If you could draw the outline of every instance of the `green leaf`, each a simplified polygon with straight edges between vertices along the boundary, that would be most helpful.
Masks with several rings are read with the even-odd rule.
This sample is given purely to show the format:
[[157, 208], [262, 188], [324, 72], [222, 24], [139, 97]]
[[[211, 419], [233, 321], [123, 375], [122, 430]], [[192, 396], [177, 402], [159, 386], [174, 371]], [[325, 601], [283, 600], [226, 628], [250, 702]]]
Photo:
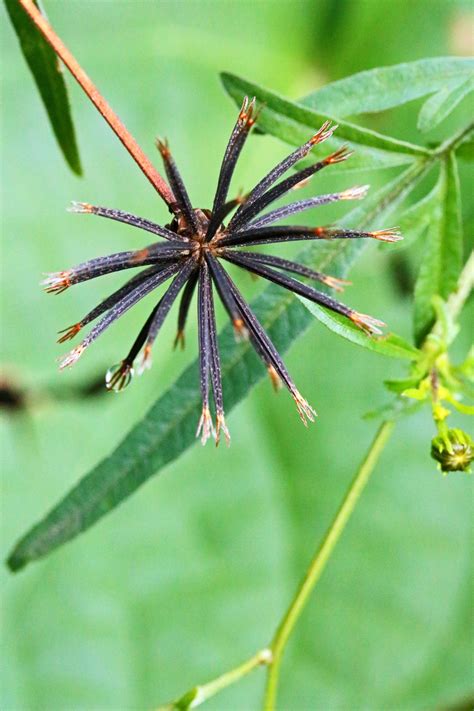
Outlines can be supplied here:
[[[245, 95], [256, 96], [257, 100], [264, 105], [258, 120], [258, 127], [292, 145], [299, 145], [308, 139], [322, 124], [326, 120], [332, 118], [331, 114], [315, 111], [299, 103], [289, 101], [270, 91], [236, 76], [225, 72], [221, 76], [224, 87], [239, 106]], [[321, 146], [314, 149], [311, 156], [326, 154], [347, 142], [356, 150], [355, 155], [348, 161], [346, 170], [378, 169], [411, 163], [418, 157], [430, 156], [429, 151], [419, 146], [403, 141], [396, 140], [370, 130], [361, 128], [351, 123], [337, 119], [338, 127], [336, 134]]]
[[471, 76], [457, 84], [453, 87], [448, 84], [426, 101], [420, 111], [417, 124], [420, 131], [425, 132], [433, 129], [446, 118], [467, 95], [474, 90], [474, 78]]
[[313, 315], [330, 330], [355, 344], [373, 351], [382, 355], [399, 359], [412, 360], [416, 360], [420, 356], [420, 351], [411, 345], [398, 335], [391, 333], [381, 337], [371, 337], [367, 335], [346, 318], [339, 314], [334, 313], [300, 296], [300, 299]]
[[[47, 554], [84, 531], [117, 506], [143, 483], [196, 442], [195, 432], [201, 406], [198, 364], [196, 360], [153, 406], [141, 421], [130, 432], [110, 456], [101, 462], [38, 524], [31, 529], [17, 544], [7, 561], [11, 570], [19, 570], [29, 562]], [[252, 303], [252, 307], [281, 353], [285, 352], [313, 321], [311, 313], [288, 292], [271, 285]], [[236, 345], [231, 326], [224, 328], [219, 340], [226, 410], [230, 411], [264, 375], [264, 369], [248, 342]], [[366, 224], [394, 209], [425, 172], [425, 166], [421, 164], [411, 166], [376, 193], [371, 195], [359, 206], [346, 215], [341, 222], [355, 226]], [[316, 268], [329, 271], [338, 276], [343, 276], [356, 256], [367, 246], [366, 242], [340, 241], [308, 246], [301, 254], [302, 261]]]
[[442, 164], [438, 181], [435, 188], [437, 195], [437, 203], [432, 212], [432, 219], [426, 239], [424, 254], [415, 288], [414, 317], [414, 332], [417, 345], [421, 344], [434, 323], [435, 314], [432, 301], [434, 296], [438, 296], [445, 300], [456, 287], [462, 263], [462, 230], [459, 180], [455, 155], [450, 154]]
[[474, 60], [467, 58], [438, 57], [363, 71], [318, 89], [302, 99], [301, 103], [320, 112], [340, 117], [382, 111], [439, 91], [456, 87], [472, 76], [474, 68]]
[[17, 0], [5, 0], [6, 8], [18, 38], [23, 55], [32, 73], [47, 112], [56, 139], [71, 170], [78, 175], [82, 175], [82, 170], [76, 140], [66, 85], [63, 74], [62, 67], [55, 53], [36, 28]]

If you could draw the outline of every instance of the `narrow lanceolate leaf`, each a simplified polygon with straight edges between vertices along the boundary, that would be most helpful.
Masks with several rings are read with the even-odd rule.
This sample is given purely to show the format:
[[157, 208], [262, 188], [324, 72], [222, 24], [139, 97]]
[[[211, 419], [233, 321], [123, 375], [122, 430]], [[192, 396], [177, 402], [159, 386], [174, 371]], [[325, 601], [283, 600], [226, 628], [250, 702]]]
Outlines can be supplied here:
[[[195, 431], [202, 403], [199, 382], [199, 364], [197, 359], [177, 380], [173, 386], [156, 402], [142, 420], [135, 426], [111, 455], [96, 466], [55, 508], [20, 540], [9, 557], [8, 564], [11, 570], [19, 570], [29, 562], [44, 556], [84, 531], [128, 497], [142, 484], [196, 442]], [[252, 303], [252, 309], [268, 332], [279, 352], [285, 352], [314, 320], [312, 314], [289, 292], [270, 286]], [[249, 342], [236, 343], [231, 326], [224, 328], [219, 340], [221, 355], [221, 366], [227, 411], [236, 405], [265, 374], [265, 370]], [[423, 164], [414, 164], [380, 191], [369, 196], [365, 205], [354, 209], [341, 221], [354, 226], [370, 226], [375, 219], [384, 221], [388, 211], [394, 209], [427, 170]], [[366, 244], [354, 241], [339, 241], [310, 245], [302, 253], [302, 260], [311, 267], [341, 277], [345, 275], [350, 265]]]
[[81, 176], [82, 171], [71, 113], [67, 90], [61, 66], [55, 53], [38, 31], [17, 0], [5, 0], [5, 5], [18, 38], [23, 55], [32, 73], [48, 115], [55, 136], [66, 160], [73, 172]]
[[366, 113], [382, 111], [446, 89], [451, 90], [470, 78], [474, 71], [474, 60], [470, 58], [437, 57], [363, 71], [341, 80], [334, 82], [315, 91], [301, 99], [301, 103], [320, 112], [326, 112], [339, 118]]
[[346, 319], [343, 318], [338, 314], [331, 312], [308, 300], [300, 297], [302, 302], [319, 321], [332, 331], [353, 343], [382, 355], [399, 359], [412, 360], [416, 360], [420, 354], [419, 350], [411, 345], [398, 335], [391, 333], [385, 336], [379, 337], [369, 337], [359, 329]]
[[433, 217], [425, 239], [424, 254], [415, 288], [414, 319], [414, 332], [417, 345], [421, 344], [433, 325], [435, 314], [432, 302], [433, 297], [437, 295], [445, 299], [455, 290], [462, 263], [462, 225], [461, 221], [459, 180], [455, 155], [450, 154], [443, 163], [436, 188], [438, 199], [432, 213]]
[[447, 117], [466, 96], [474, 90], [474, 77], [471, 73], [471, 76], [452, 86], [448, 84], [428, 99], [421, 108], [418, 118], [418, 127], [420, 131], [425, 132], [432, 130]]
[[[258, 119], [258, 127], [292, 145], [299, 145], [307, 140], [309, 136], [320, 128], [324, 121], [333, 118], [331, 114], [313, 110], [299, 103], [289, 101], [270, 91], [234, 75], [225, 73], [221, 76], [225, 89], [239, 105], [245, 95], [254, 95], [263, 107]], [[419, 146], [407, 142], [394, 139], [345, 121], [334, 119], [338, 124], [337, 135], [325, 142], [323, 148], [317, 148], [310, 154], [313, 159], [335, 150], [347, 142], [356, 152], [345, 165], [345, 171], [382, 168], [412, 163], [417, 157], [429, 156], [429, 151]]]

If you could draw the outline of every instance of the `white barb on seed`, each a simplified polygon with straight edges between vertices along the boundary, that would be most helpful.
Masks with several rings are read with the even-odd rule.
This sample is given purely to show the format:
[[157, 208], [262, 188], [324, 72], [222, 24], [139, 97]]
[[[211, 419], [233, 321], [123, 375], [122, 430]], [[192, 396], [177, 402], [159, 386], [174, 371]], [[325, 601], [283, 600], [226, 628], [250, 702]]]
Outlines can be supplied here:
[[78, 360], [80, 358], [86, 347], [84, 344], [79, 344], [68, 353], [58, 359], [59, 365], [59, 369], [62, 370], [66, 368], [72, 367]]

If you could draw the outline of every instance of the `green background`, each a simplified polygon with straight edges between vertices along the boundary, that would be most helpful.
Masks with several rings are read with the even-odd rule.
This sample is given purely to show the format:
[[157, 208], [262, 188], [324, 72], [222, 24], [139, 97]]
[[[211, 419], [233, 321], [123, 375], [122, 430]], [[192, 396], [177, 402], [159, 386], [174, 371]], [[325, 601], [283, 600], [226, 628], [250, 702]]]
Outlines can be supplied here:
[[[372, 437], [377, 423], [363, 420], [361, 415], [388, 400], [381, 381], [404, 374], [401, 366], [343, 341], [316, 323], [285, 358], [299, 388], [320, 413], [317, 423], [306, 430], [300, 423], [290, 398], [264, 382], [228, 417], [233, 439], [231, 449], [196, 446], [87, 534], [15, 577], [3, 570], [3, 709], [150, 709], [235, 665], [267, 643]], [[79, 318], [122, 279], [97, 280], [53, 299], [36, 286], [43, 272], [62, 269], [96, 255], [141, 246], [140, 236], [123, 226], [65, 213], [72, 198], [124, 209], [163, 222], [166, 210], [119, 143], [70, 80], [69, 84], [85, 177], [75, 178], [63, 162], [6, 15], [2, 9], [3, 100], [2, 175], [2, 361], [7, 379], [32, 389], [28, 414], [2, 414], [2, 549], [5, 556], [16, 539], [102, 457], [109, 452], [195, 354], [196, 329], [190, 326], [186, 353], [172, 353], [175, 320], [170, 318], [155, 348], [154, 368], [122, 395], [59, 403], [45, 393], [50, 385], [59, 390], [96, 376], [125, 354], [149, 307], [136, 308], [95, 344], [74, 371], [58, 375], [53, 359], [68, 349], [55, 345], [55, 332]], [[219, 70], [232, 71], [296, 99], [327, 82], [363, 69], [430, 56], [465, 53], [470, 5], [456, 2], [355, 1], [295, 2], [120, 2], [63, 0], [47, 3], [48, 18], [146, 151], [152, 153], [155, 135], [168, 137], [195, 205], [210, 206], [221, 155], [237, 112], [219, 83]], [[291, 640], [285, 657], [279, 698], [281, 709], [439, 709], [467, 699], [472, 691], [470, 642], [470, 480], [460, 474], [442, 478], [428, 454], [434, 428], [426, 411], [399, 426]], [[345, 301], [381, 319], [406, 338], [411, 330], [411, 300], [400, 293], [393, 247], [371, 247], [355, 267]], [[272, 137], [253, 137], [245, 149], [233, 187], [249, 187], [288, 150]], [[382, 132], [420, 142], [446, 136], [459, 124], [456, 113], [427, 139], [416, 132], [416, 103], [369, 118], [366, 123]], [[206, 704], [209, 709], [248, 711], [259, 708], [265, 673], [260, 670]], [[307, 194], [368, 180], [375, 186], [391, 178], [391, 170], [368, 176], [317, 177]], [[418, 255], [403, 251], [409, 272], [413, 273], [423, 249], [418, 244]], [[261, 288], [243, 274], [239, 282], [247, 296]], [[322, 223], [342, 212], [321, 213]]]

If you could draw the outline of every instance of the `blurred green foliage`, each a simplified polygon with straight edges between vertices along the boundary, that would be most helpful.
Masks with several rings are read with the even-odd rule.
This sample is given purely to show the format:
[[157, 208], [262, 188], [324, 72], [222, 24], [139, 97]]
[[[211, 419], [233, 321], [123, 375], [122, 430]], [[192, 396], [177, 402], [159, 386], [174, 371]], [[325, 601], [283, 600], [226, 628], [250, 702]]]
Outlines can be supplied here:
[[[305, 431], [283, 392], [276, 399], [268, 383], [259, 386], [229, 418], [234, 439], [231, 449], [194, 448], [92, 531], [18, 577], [4, 576], [4, 709], [149, 709], [240, 662], [268, 640], [370, 440], [375, 423], [362, 421], [361, 414], [385, 402], [382, 380], [401, 375], [400, 365], [345, 343], [316, 323], [285, 358], [301, 390], [319, 410], [319, 422]], [[207, 207], [235, 110], [219, 84], [218, 72], [229, 70], [292, 97], [305, 95], [327, 81], [371, 67], [436, 55], [465, 53], [465, 28], [470, 16], [468, 3], [388, 1], [292, 2], [63, 2], [47, 6], [51, 21], [143, 147], [151, 152], [155, 135], [167, 135], [195, 201]], [[401, 424], [353, 518], [291, 642], [284, 665], [280, 701], [284, 709], [408, 709], [444, 707], [470, 694], [470, 506], [467, 477], [439, 475], [428, 456], [433, 425], [423, 413]], [[97, 281], [52, 300], [36, 287], [42, 272], [59, 269], [97, 254], [128, 248], [135, 235], [123, 227], [81, 220], [63, 211], [71, 199], [88, 200], [164, 220], [166, 211], [125, 152], [76, 87], [69, 81], [85, 173], [82, 182], [67, 172], [9, 25], [2, 23], [2, 46], [5, 65], [3, 123], [3, 359], [8, 377], [33, 388], [58, 380], [82, 382], [118, 360], [135, 329], [136, 310], [106, 335], [74, 373], [56, 374], [54, 334], [102, 297], [107, 287]], [[28, 414], [2, 415], [3, 502], [2, 543], [5, 553], [19, 534], [117, 443], [194, 354], [192, 332], [185, 355], [171, 353], [174, 325], [170, 321], [159, 340], [153, 371], [120, 397], [110, 394], [78, 404], [40, 399]], [[353, 272], [349, 303], [382, 319], [408, 339], [412, 315], [392, 253], [372, 246]], [[241, 160], [235, 184], [246, 187], [287, 150], [272, 137], [254, 137]], [[367, 125], [391, 135], [418, 142], [416, 104], [367, 118]], [[208, 703], [208, 709], [257, 709], [263, 678], [258, 672]], [[464, 104], [427, 139], [431, 142], [463, 125]], [[417, 243], [414, 254], [403, 251], [409, 284], [423, 250]], [[335, 174], [323, 189], [346, 187], [352, 178]], [[375, 187], [393, 174], [388, 170], [369, 180]], [[240, 282], [248, 294], [260, 289], [244, 277]], [[465, 208], [464, 223], [472, 225], [472, 212]], [[324, 218], [330, 221], [342, 213], [328, 210]], [[456, 346], [465, 351], [467, 335]]]

